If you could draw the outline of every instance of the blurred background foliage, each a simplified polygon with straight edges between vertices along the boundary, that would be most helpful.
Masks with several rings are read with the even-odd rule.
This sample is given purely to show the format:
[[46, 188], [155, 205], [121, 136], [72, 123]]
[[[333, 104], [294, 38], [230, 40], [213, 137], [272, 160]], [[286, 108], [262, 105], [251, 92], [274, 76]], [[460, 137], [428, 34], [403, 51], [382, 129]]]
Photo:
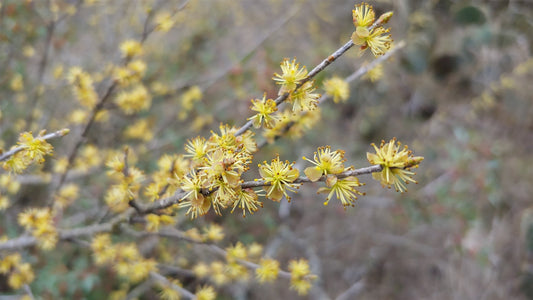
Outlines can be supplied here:
[[[347, 104], [324, 103], [321, 120], [300, 138], [282, 138], [258, 152], [256, 162], [271, 159], [275, 153], [304, 167], [301, 157], [326, 144], [346, 151], [347, 161], [357, 167], [368, 166], [364, 153], [370, 150], [369, 144], [396, 137], [425, 159], [415, 177], [420, 182], [403, 195], [383, 188], [369, 176], [361, 177], [367, 196], [361, 197], [355, 207], [344, 210], [336, 203], [325, 207], [314, 186], [303, 186], [289, 204], [265, 202], [265, 208], [244, 219], [239, 214], [211, 215], [192, 221], [181, 218], [181, 228], [197, 227], [212, 221], [225, 226], [225, 243], [260, 241], [282, 264], [294, 257], [307, 257], [319, 279], [308, 297], [313, 299], [334, 298], [349, 290], [350, 299], [533, 299], [533, 203], [532, 196], [533, 164], [533, 58], [533, 7], [529, 1], [392, 0], [371, 2], [378, 14], [391, 10], [395, 12], [390, 24], [395, 41], [405, 40], [407, 46], [383, 64], [383, 78], [373, 82], [365, 78], [351, 85], [351, 96]], [[87, 143], [101, 149], [120, 149], [124, 143], [136, 148], [137, 164], [147, 172], [155, 171], [157, 158], [166, 153], [183, 153], [184, 141], [199, 134], [205, 136], [222, 122], [240, 126], [251, 114], [249, 107], [251, 98], [276, 97], [277, 88], [271, 79], [283, 58], [295, 58], [310, 69], [348, 40], [354, 29], [350, 16], [354, 1], [285, 0], [192, 0], [175, 16], [176, 24], [168, 33], [154, 32], [143, 45], [148, 71], [144, 81], [153, 94], [152, 110], [132, 116], [123, 115], [112, 105], [108, 105], [109, 119], [92, 130]], [[120, 63], [119, 43], [128, 38], [140, 38], [149, 6], [155, 12], [173, 12], [184, 1], [41, 1], [3, 0], [0, 15], [0, 134], [4, 149], [15, 143], [19, 133], [27, 129], [55, 131], [66, 126], [77, 132], [82, 126], [72, 124], [71, 115], [78, 105], [64, 79], [64, 71], [73, 66], [80, 66], [92, 74], [101, 93], [111, 65]], [[113, 273], [95, 267], [89, 250], [63, 241], [55, 251], [23, 250], [25, 257], [35, 265], [36, 279], [31, 286], [34, 294], [46, 299], [71, 298], [103, 299], [122, 286]], [[85, 188], [77, 202], [66, 211], [60, 227], [78, 226], [99, 218], [107, 181], [99, 176], [83, 176], [75, 180]], [[14, 216], [25, 207], [43, 205], [46, 185], [22, 175], [23, 187], [9, 208], [2, 212], [0, 233], [11, 237], [21, 233]], [[259, 286], [253, 282], [226, 289], [224, 299], [240, 296], [255, 299], [294, 298], [285, 284]], [[317, 84], [334, 75], [346, 77], [373, 57], [351, 50], [316, 78]], [[188, 261], [178, 255], [187, 244], [167, 242], [147, 251], [169, 263], [187, 267], [207, 254], [199, 253]], [[125, 128], [142, 117], [147, 119], [154, 138], [143, 140], [125, 137]], [[47, 172], [73, 145], [74, 133], [54, 142], [55, 155], [42, 171]], [[183, 114], [183, 95], [191, 86], [199, 86], [204, 96]], [[102, 162], [88, 172], [93, 175], [106, 172]], [[140, 245], [154, 245], [147, 240], [139, 240]], [[0, 279], [0, 291], [8, 288]], [[249, 178], [258, 175], [252, 168]]]

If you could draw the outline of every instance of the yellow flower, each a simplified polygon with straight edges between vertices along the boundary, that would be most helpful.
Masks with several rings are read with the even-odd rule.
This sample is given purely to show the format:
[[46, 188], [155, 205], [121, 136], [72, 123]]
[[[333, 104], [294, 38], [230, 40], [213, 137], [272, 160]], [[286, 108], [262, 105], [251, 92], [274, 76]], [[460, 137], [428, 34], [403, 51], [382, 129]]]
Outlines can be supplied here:
[[367, 27], [373, 24], [373, 23], [375, 19], [375, 13], [372, 7], [368, 4], [364, 2], [363, 3], [356, 5], [355, 4], [355, 9], [352, 11], [353, 15], [353, 21], [355, 26], [358, 27]]
[[373, 68], [367, 71], [366, 75], [363, 77], [368, 79], [372, 82], [375, 82], [382, 78], [384, 73], [383, 70], [383, 66], [382, 64], [378, 64]]
[[23, 78], [22, 75], [17, 73], [18, 74], [15, 74], [10, 82], [10, 87], [12, 91], [18, 92], [22, 91], [24, 88]]
[[308, 292], [312, 285], [310, 281], [316, 279], [316, 275], [311, 274], [308, 262], [304, 258], [299, 260], [293, 260], [289, 262], [289, 270], [291, 274], [291, 279], [290, 288], [296, 291], [300, 295], [304, 295]]
[[202, 262], [200, 262], [194, 266], [192, 270], [197, 277], [200, 278], [204, 278], [208, 276], [210, 272], [209, 266]]
[[343, 102], [344, 102], [348, 99], [350, 90], [349, 91], [349, 86], [347, 82], [341, 78], [337, 77], [334, 77], [324, 81], [324, 88], [326, 92], [326, 94], [328, 94], [333, 97], [333, 99], [334, 103]]
[[318, 99], [321, 95], [317, 93], [314, 93], [315, 89], [313, 81], [308, 81], [303, 84], [298, 90], [292, 92], [287, 100], [288, 102], [293, 104], [292, 109], [294, 111], [304, 111], [315, 110], [317, 106]]
[[391, 29], [385, 29], [381, 27], [377, 27], [371, 31], [365, 27], [358, 27], [352, 35], [352, 39], [353, 43], [357, 45], [361, 45], [361, 52], [369, 48], [375, 56], [383, 55], [389, 50], [393, 41], [391, 35], [387, 34]]
[[154, 21], [157, 25], [156, 30], [164, 32], [168, 31], [174, 26], [175, 22], [172, 18], [172, 14], [171, 16], [170, 13], [166, 12], [160, 12], [154, 17]]
[[146, 88], [142, 85], [139, 85], [128, 92], [121, 92], [115, 100], [116, 103], [125, 114], [130, 115], [137, 112], [144, 110], [149, 109], [151, 105], [151, 96]]
[[339, 179], [333, 175], [329, 175], [326, 180], [327, 187], [321, 187], [316, 193], [330, 192], [329, 193], [323, 205], [327, 205], [335, 193], [336, 198], [340, 200], [345, 209], [348, 206], [354, 206], [354, 202], [357, 198], [357, 194], [365, 195], [354, 188], [365, 184], [360, 183], [356, 177], [352, 176], [347, 177], [343, 179]]
[[37, 138], [34, 138], [31, 131], [29, 132], [25, 132], [20, 134], [18, 144], [19, 146], [23, 147], [22, 155], [31, 162], [35, 161], [39, 163], [44, 163], [44, 155], [51, 155], [53, 151], [53, 148], [46, 140], [42, 139], [44, 132], [40, 133]]
[[201, 89], [197, 86], [193, 86], [187, 90], [181, 97], [181, 105], [184, 111], [190, 111], [193, 107], [194, 103], [195, 103], [201, 100], [203, 96], [203, 93]]
[[190, 140], [188, 140], [186, 145], [185, 146], [185, 151], [188, 153], [183, 156], [187, 157], [191, 157], [194, 162], [198, 163], [202, 162], [204, 157], [206, 156], [208, 147], [205, 138], [201, 137], [197, 137]]
[[214, 288], [210, 286], [203, 286], [199, 288], [196, 293], [196, 299], [199, 300], [212, 300], [216, 299], [217, 294]]
[[258, 281], [262, 283], [267, 282], [271, 282], [277, 279], [279, 271], [279, 263], [277, 260], [269, 259], [261, 259], [259, 266], [260, 267], [255, 270], [256, 274], [256, 279], [257, 277]]
[[341, 173], [345, 170], [344, 165], [345, 160], [344, 157], [344, 151], [340, 150], [332, 151], [330, 146], [326, 146], [324, 147], [319, 147], [314, 154], [314, 160], [311, 160], [305, 157], [302, 158], [312, 163], [316, 166], [314, 167], [309, 167], [304, 170], [304, 172], [309, 179], [314, 182], [318, 180], [322, 175], [335, 174]]
[[229, 262], [234, 262], [237, 260], [243, 260], [247, 258], [247, 250], [245, 246], [240, 242], [237, 242], [235, 245], [226, 249], [226, 260]]
[[289, 93], [295, 90], [297, 85], [307, 76], [307, 71], [305, 66], [300, 69], [294, 58], [292, 62], [285, 58], [281, 64], [282, 74], [280, 75], [276, 73], [274, 75], [273, 80], [275, 80], [277, 84], [281, 85], [278, 95]]
[[417, 167], [419, 163], [423, 160], [423, 157], [413, 157], [412, 153], [405, 145], [400, 151], [401, 144], [399, 141], [395, 146], [396, 140], [395, 138], [386, 143], [383, 140], [379, 148], [374, 144], [370, 144], [375, 148], [376, 153], [367, 153], [367, 158], [370, 163], [376, 165], [381, 165], [383, 169], [380, 173], [373, 173], [374, 178], [382, 183], [382, 185], [390, 187], [391, 185], [395, 186], [396, 191], [403, 192], [407, 190], [405, 184], [412, 182], [417, 183], [411, 176], [416, 174], [408, 170], [411, 167]]
[[215, 224], [211, 224], [210, 226], [205, 229], [205, 233], [207, 238], [208, 239], [215, 242], [221, 241], [224, 237], [224, 234], [223, 227], [219, 225]]
[[267, 164], [265, 160], [263, 164], [259, 164], [259, 172], [265, 182], [271, 185], [263, 188], [267, 193], [266, 197], [279, 202], [284, 195], [289, 200], [291, 199], [287, 194], [287, 190], [294, 192], [296, 191], [294, 189], [299, 187], [299, 185], [292, 183], [299, 177], [299, 171], [293, 168], [294, 163], [284, 162], [279, 160], [279, 156], [272, 160], [270, 164]]
[[277, 111], [277, 106], [274, 100], [270, 99], [266, 99], [266, 93], [262, 99], [252, 99], [251, 101], [252, 103], [251, 110], [258, 112], [253, 116], [247, 119], [252, 120], [254, 128], [259, 128], [264, 121], [265, 128], [272, 128], [277, 120], [277, 116], [273, 113]]
[[231, 210], [231, 214], [238, 206], [242, 211], [243, 217], [247, 216], [246, 215], [246, 209], [251, 215], [260, 208], [258, 207], [263, 207], [262, 203], [258, 201], [258, 195], [251, 189], [242, 189], [237, 192], [237, 197], [233, 204], [233, 209]]
[[71, 84], [73, 93], [77, 98], [81, 105], [87, 108], [92, 109], [96, 104], [98, 100], [98, 96], [93, 86], [93, 79], [88, 73], [84, 71], [79, 67], [72, 67], [69, 71], [67, 78], [68, 82]]
[[127, 127], [124, 133], [125, 137], [133, 139], [139, 139], [144, 141], [148, 141], [152, 140], [153, 136], [153, 133], [151, 129], [152, 126], [152, 122], [147, 119], [141, 119]]
[[124, 57], [130, 58], [137, 55], [141, 55], [143, 51], [142, 46], [138, 41], [132, 40], [131, 39], [122, 42], [119, 47], [121, 52]]

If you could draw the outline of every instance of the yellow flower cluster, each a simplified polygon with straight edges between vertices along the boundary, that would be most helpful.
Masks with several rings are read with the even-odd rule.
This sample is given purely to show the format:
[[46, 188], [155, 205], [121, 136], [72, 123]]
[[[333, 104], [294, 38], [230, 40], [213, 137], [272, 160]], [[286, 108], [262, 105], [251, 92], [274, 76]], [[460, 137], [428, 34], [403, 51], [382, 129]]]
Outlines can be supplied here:
[[290, 288], [296, 291], [300, 295], [306, 295], [312, 286], [312, 281], [316, 279], [316, 275], [311, 274], [308, 262], [304, 259], [297, 260], [293, 260], [289, 262], [289, 270], [291, 274]]
[[144, 61], [139, 59], [135, 59], [130, 62], [124, 67], [115, 67], [113, 70], [113, 78], [122, 86], [128, 86], [140, 82], [144, 75], [146, 71], [147, 67]]
[[188, 153], [184, 156], [191, 158], [188, 173], [174, 174], [173, 186], [184, 191], [185, 195], [180, 203], [180, 207], [188, 208], [187, 214], [194, 218], [205, 215], [212, 207], [217, 214], [221, 214], [221, 209], [229, 207], [235, 208], [239, 207], [252, 213], [260, 206], [256, 196], [251, 194], [248, 190], [242, 190], [240, 186], [241, 176], [248, 169], [252, 157], [252, 153], [256, 151], [256, 143], [250, 130], [239, 136], [235, 136], [236, 128], [228, 125], [220, 125], [220, 133], [213, 132], [208, 140], [199, 137], [189, 140], [184, 150]]
[[149, 232], [157, 232], [162, 224], [164, 226], [167, 225], [172, 225], [176, 223], [175, 218], [169, 215], [146, 214], [145, 218], [146, 222], [146, 230]]
[[347, 82], [341, 78], [337, 77], [334, 77], [324, 81], [324, 89], [333, 99], [334, 103], [344, 102], [348, 99], [350, 90], [349, 91], [349, 86]]
[[53, 220], [54, 216], [53, 212], [48, 208], [43, 208], [39, 209], [35, 208], [31, 208], [33, 209], [28, 209], [18, 215], [18, 223], [22, 226], [34, 236], [37, 240], [40, 247], [46, 250], [54, 248], [58, 240], [58, 234]]
[[137, 85], [129, 91], [123, 91], [118, 94], [115, 100], [115, 102], [119, 107], [125, 114], [130, 115], [136, 113], [140, 111], [149, 109], [151, 105], [151, 96], [148, 90], [142, 85]]
[[141, 55], [143, 52], [142, 44], [137, 41], [133, 40], [129, 39], [131, 40], [126, 40], [121, 43], [119, 47], [122, 54], [125, 58], [132, 58], [132, 57]]
[[96, 264], [101, 266], [111, 264], [118, 275], [134, 283], [138, 282], [144, 279], [153, 271], [157, 271], [157, 262], [153, 259], [147, 259], [142, 256], [134, 243], [122, 243], [112, 244], [111, 237], [109, 234], [101, 234], [94, 237], [91, 243], [91, 248], [94, 253], [94, 259]]
[[374, 23], [375, 19], [375, 13], [372, 7], [368, 4], [363, 2], [362, 4], [356, 5], [353, 11], [353, 21], [356, 28], [355, 32], [352, 35], [353, 44], [360, 45], [361, 52], [369, 48], [375, 56], [383, 55], [389, 50], [392, 42], [392, 39], [389, 33], [390, 29], [385, 29], [381, 26], [388, 22], [392, 16], [392, 12], [388, 12], [384, 14]]
[[263, 134], [269, 143], [273, 143], [278, 137], [283, 136], [294, 139], [297, 139], [301, 137], [305, 131], [309, 130], [318, 123], [321, 117], [321, 110], [318, 109], [306, 111], [300, 114], [295, 114], [289, 110], [286, 110], [279, 114], [278, 120], [272, 128], [265, 130]]
[[56, 207], [61, 208], [65, 208], [71, 204], [78, 196], [79, 192], [79, 187], [75, 184], [70, 184], [64, 185], [58, 192], [55, 199], [54, 204]]
[[10, 82], [10, 87], [12, 91], [18, 92], [22, 91], [24, 88], [24, 83], [22, 75], [18, 73], [16, 73], [13, 77]]
[[0, 211], [4, 210], [8, 208], [10, 204], [7, 194], [13, 195], [17, 193], [20, 189], [21, 183], [15, 179], [17, 178], [11, 174], [4, 174], [0, 175]]
[[142, 171], [132, 166], [126, 164], [123, 158], [116, 156], [110, 160], [105, 165], [111, 169], [107, 173], [119, 183], [117, 183], [109, 188], [105, 196], [105, 202], [113, 212], [122, 212], [129, 207], [129, 201], [135, 199], [140, 188], [144, 176]]
[[338, 200], [339, 199], [345, 208], [350, 205], [353, 206], [358, 194], [359, 195], [364, 195], [354, 188], [362, 185], [355, 176], [351, 176], [341, 179], [337, 178], [335, 174], [339, 174], [350, 169], [344, 167], [344, 151], [340, 150], [333, 151], [332, 152], [330, 146], [319, 147], [314, 154], [314, 161], [304, 157], [303, 158], [316, 166], [306, 168], [304, 172], [309, 179], [314, 182], [319, 180], [324, 174], [326, 177], [325, 182], [327, 187], [321, 187], [316, 193], [329, 193], [323, 205], [327, 205], [334, 194]]
[[1, 274], [7, 277], [7, 283], [10, 287], [14, 289], [18, 289], [27, 284], [31, 283], [34, 279], [35, 275], [29, 263], [21, 263], [22, 259], [20, 253], [16, 253], [9, 255], [7, 255], [0, 260], [0, 274]]
[[[305, 66], [301, 68], [294, 58], [291, 63], [289, 59], [285, 59], [281, 64], [282, 74], [275, 73], [273, 79], [277, 84], [281, 85], [278, 95], [289, 93], [287, 101], [293, 105], [291, 110], [307, 111], [316, 109], [317, 101], [320, 96], [319, 94], [315, 93], [314, 81], [309, 81], [301, 84], [303, 80], [307, 77], [307, 71]], [[295, 89], [300, 86], [298, 90]]]
[[181, 120], [185, 120], [189, 114], [189, 113], [193, 108], [195, 103], [201, 100], [203, 96], [203, 92], [198, 86], [194, 86], [190, 88], [180, 97], [181, 107], [181, 109], [178, 115], [178, 119]]
[[[53, 148], [43, 137], [46, 132], [42, 130], [37, 137], [33, 137], [32, 131], [21, 133], [17, 145], [23, 149], [16, 153], [3, 163], [3, 168], [14, 173], [20, 173], [34, 163], [44, 163], [44, 155], [51, 155], [53, 152]], [[64, 134], [69, 133], [66, 129]]]
[[258, 281], [262, 283], [267, 282], [272, 282], [277, 279], [279, 271], [279, 263], [277, 260], [264, 258], [260, 260], [259, 266], [260, 267], [256, 269], [256, 277]]
[[396, 146], [396, 139], [394, 138], [388, 142], [382, 141], [379, 149], [374, 143], [372, 145], [377, 153], [367, 153], [367, 158], [370, 163], [376, 165], [381, 165], [383, 169], [381, 172], [372, 174], [373, 178], [381, 182], [385, 186], [389, 186], [394, 185], [396, 191], [403, 192], [407, 190], [405, 184], [412, 182], [417, 183], [411, 176], [416, 174], [408, 170], [412, 167], [418, 167], [419, 164], [424, 158], [419, 156], [415, 157], [406, 145], [402, 149], [400, 141]]
[[158, 283], [160, 290], [161, 288], [160, 294], [159, 292], [160, 299], [167, 300], [178, 300], [182, 298], [180, 298], [180, 294], [173, 286], [173, 285], [181, 287], [183, 285], [176, 279], [172, 280], [167, 281], [169, 282], [160, 282]]
[[98, 96], [93, 86], [93, 79], [88, 73], [84, 71], [79, 67], [72, 67], [69, 71], [67, 77], [67, 81], [71, 84], [73, 93], [76, 97], [81, 105], [87, 109], [91, 109], [95, 106], [98, 101]]
[[127, 127], [124, 132], [124, 136], [131, 139], [136, 139], [141, 140], [147, 142], [152, 140], [153, 136], [152, 127], [153, 125], [151, 120], [145, 119], [140, 119], [135, 122]]

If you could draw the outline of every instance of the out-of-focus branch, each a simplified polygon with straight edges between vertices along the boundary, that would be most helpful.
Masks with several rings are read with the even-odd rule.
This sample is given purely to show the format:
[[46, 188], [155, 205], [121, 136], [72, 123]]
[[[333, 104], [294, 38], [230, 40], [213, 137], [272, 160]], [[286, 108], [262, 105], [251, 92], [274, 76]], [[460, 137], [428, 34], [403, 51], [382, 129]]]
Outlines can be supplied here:
[[[83, 236], [91, 236], [97, 233], [104, 232], [108, 232], [112, 230], [117, 224], [127, 221], [133, 214], [135, 212], [134, 209], [128, 209], [128, 210], [112, 219], [108, 222], [100, 224], [96, 224], [78, 228], [67, 230], [63, 230], [59, 232], [59, 240], [66, 240]], [[37, 243], [37, 239], [32, 236], [22, 236], [17, 238], [11, 239], [0, 243], [0, 250], [9, 250], [28, 247], [35, 245]]]
[[180, 295], [185, 297], [189, 299], [196, 299], [196, 296], [191, 292], [171, 282], [164, 276], [156, 272], [150, 272], [150, 276], [156, 280], [163, 283], [164, 284], [169, 286], [176, 291], [180, 293]]

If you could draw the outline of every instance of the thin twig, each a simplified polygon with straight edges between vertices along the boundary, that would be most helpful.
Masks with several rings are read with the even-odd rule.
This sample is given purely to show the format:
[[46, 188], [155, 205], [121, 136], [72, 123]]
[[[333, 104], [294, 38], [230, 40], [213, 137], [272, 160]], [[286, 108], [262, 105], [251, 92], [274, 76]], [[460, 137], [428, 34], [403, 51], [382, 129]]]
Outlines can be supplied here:
[[163, 283], [164, 284], [169, 286], [176, 291], [180, 293], [180, 295], [185, 297], [189, 299], [196, 299], [196, 296], [191, 292], [175, 284], [170, 281], [164, 276], [156, 272], [150, 272], [150, 276], [156, 280]]

